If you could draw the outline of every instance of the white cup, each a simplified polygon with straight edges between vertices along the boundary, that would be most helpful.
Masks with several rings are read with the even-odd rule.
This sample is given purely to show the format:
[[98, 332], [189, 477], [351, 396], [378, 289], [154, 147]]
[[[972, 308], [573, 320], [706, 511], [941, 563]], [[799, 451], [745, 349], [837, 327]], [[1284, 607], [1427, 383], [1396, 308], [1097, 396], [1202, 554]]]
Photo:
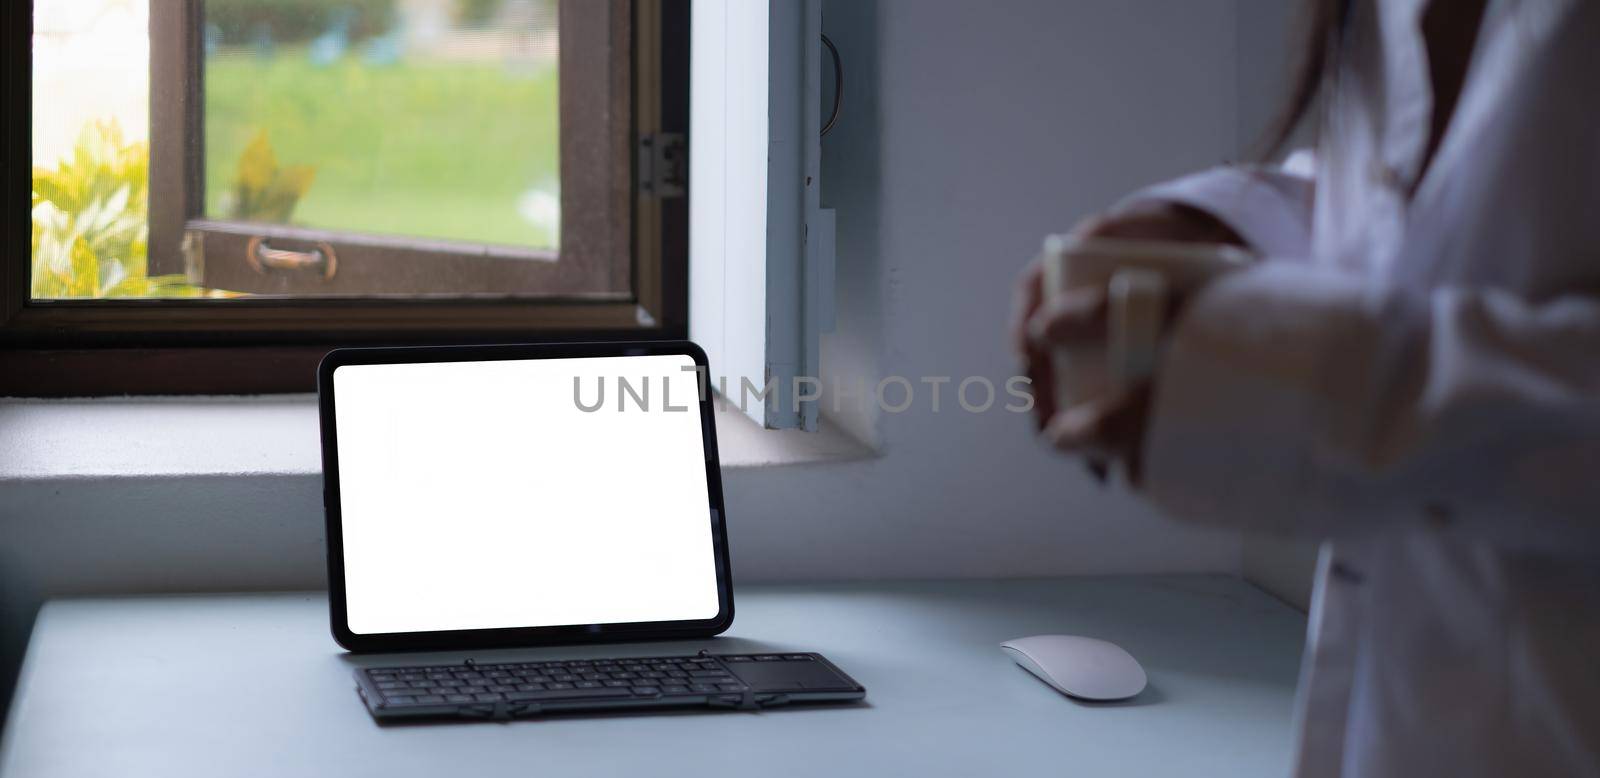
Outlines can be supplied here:
[[1163, 323], [1170, 299], [1187, 294], [1220, 275], [1248, 265], [1254, 256], [1234, 245], [1079, 237], [1053, 234], [1045, 239], [1043, 250], [1044, 288], [1047, 299], [1066, 290], [1098, 286], [1107, 289], [1108, 337], [1106, 343], [1055, 348], [1051, 357], [1056, 386], [1057, 408], [1063, 410], [1122, 389], [1150, 376], [1158, 359]]

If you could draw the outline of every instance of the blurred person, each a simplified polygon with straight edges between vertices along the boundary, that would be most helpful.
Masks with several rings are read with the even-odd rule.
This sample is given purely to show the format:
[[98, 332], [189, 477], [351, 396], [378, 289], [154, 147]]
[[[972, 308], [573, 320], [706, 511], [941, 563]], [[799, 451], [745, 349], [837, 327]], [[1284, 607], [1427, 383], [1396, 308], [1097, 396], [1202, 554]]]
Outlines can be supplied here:
[[1053, 347], [1104, 341], [1105, 290], [1043, 294], [1040, 267], [1026, 269], [1019, 286], [1013, 336], [1032, 380], [1042, 433], [1058, 448], [1085, 456], [1097, 470], [1119, 461], [1137, 489], [1174, 516], [1203, 523], [1323, 538], [1297, 710], [1296, 776], [1483, 776], [1600, 775], [1600, 3], [1589, 0], [1315, 0], [1305, 66], [1276, 135], [1279, 150], [1306, 116], [1315, 132], [1315, 154], [1296, 154], [1287, 167], [1239, 166], [1208, 171], [1140, 191], [1076, 230], [1087, 236], [1236, 243], [1260, 255], [1259, 264], [1215, 280], [1173, 307], [1160, 363], [1150, 383], [1075, 408], [1056, 408], [1048, 355]]

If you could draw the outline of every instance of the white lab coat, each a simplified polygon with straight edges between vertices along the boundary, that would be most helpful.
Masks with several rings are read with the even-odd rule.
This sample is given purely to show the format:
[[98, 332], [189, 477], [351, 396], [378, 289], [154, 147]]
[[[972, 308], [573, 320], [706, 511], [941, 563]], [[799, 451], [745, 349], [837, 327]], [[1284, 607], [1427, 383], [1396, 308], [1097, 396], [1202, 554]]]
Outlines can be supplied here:
[[1259, 266], [1214, 283], [1195, 298], [1177, 325], [1161, 367], [1146, 445], [1144, 489], [1170, 513], [1199, 521], [1327, 538], [1318, 571], [1299, 701], [1296, 770], [1298, 776], [1475, 776], [1600, 775], [1600, 3], [1593, 0], [1490, 0], [1455, 115], [1427, 172], [1421, 175], [1432, 103], [1426, 53], [1417, 25], [1426, 0], [1356, 0], [1345, 66], [1325, 117], [1313, 179], [1278, 170], [1220, 169], [1155, 187], [1134, 197], [1184, 202], [1217, 215], [1266, 257]]

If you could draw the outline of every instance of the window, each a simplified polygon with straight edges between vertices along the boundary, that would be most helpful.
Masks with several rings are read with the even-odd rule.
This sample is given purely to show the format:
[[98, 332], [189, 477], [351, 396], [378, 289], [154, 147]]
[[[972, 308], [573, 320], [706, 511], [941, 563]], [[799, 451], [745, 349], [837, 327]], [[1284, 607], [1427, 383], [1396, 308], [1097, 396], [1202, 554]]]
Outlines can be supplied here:
[[[5, 5], [5, 102], [7, 119], [0, 327], [0, 394], [310, 390], [313, 365], [327, 347], [338, 344], [686, 336], [688, 0], [35, 0]], [[21, 170], [30, 171], [28, 223], [22, 223]]]

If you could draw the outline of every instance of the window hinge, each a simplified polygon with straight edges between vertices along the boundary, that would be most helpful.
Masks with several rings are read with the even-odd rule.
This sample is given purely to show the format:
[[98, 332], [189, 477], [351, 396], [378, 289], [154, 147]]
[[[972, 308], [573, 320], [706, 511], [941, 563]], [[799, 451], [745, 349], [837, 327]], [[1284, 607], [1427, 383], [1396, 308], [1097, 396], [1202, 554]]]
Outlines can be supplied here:
[[654, 133], [640, 137], [638, 147], [638, 186], [641, 194], [661, 198], [681, 197], [685, 194], [687, 179], [687, 146], [683, 133]]

